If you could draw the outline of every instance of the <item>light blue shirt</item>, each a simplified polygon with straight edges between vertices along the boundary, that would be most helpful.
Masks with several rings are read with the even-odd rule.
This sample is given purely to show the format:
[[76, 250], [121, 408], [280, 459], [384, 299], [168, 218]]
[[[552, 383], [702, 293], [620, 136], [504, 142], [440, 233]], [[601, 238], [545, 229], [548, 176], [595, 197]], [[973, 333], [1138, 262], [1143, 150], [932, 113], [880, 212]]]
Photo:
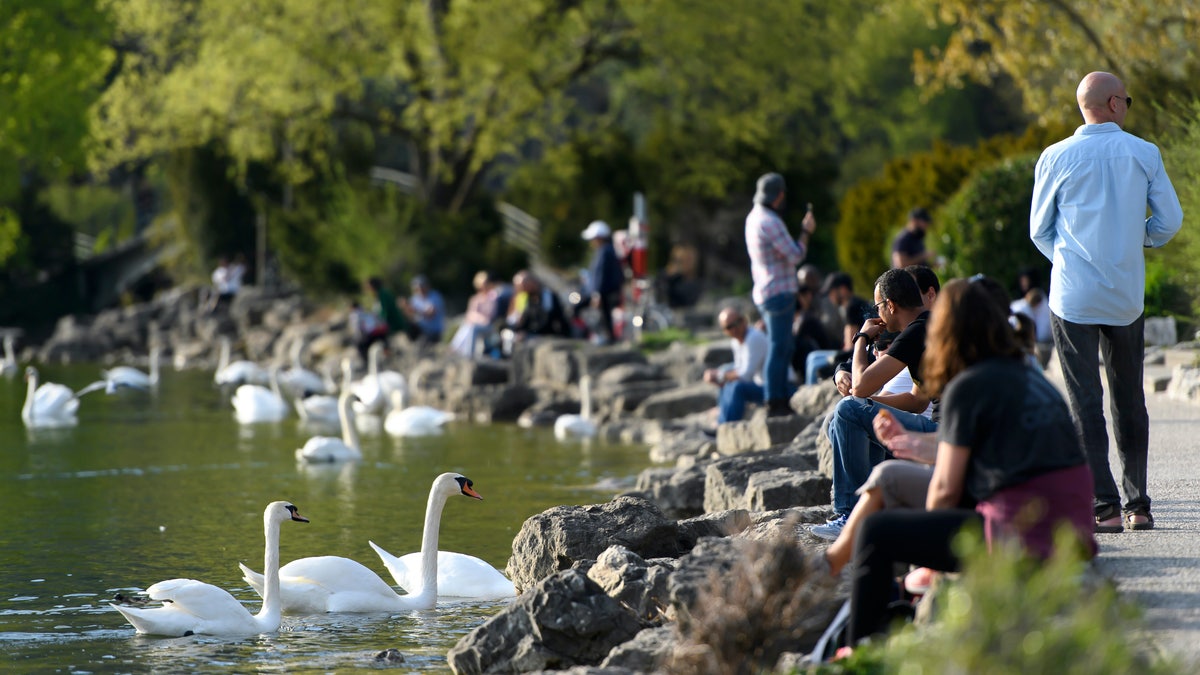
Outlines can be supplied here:
[[1074, 135], [1045, 149], [1037, 163], [1030, 219], [1030, 239], [1053, 264], [1048, 304], [1054, 314], [1070, 322], [1091, 325], [1127, 326], [1140, 317], [1144, 308], [1145, 266], [1143, 247], [1163, 247], [1180, 229], [1183, 216], [1179, 200], [1165, 170], [1157, 146], [1123, 131], [1115, 122], [1079, 126]]

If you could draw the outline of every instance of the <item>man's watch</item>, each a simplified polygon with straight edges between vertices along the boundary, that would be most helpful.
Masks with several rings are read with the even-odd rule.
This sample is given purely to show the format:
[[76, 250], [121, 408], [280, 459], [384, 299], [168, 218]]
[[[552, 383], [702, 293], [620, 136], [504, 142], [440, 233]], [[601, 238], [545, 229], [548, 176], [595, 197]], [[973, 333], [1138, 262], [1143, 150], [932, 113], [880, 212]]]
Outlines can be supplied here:
[[856, 343], [859, 337], [866, 338], [869, 346], [874, 340], [868, 333], [864, 332], [859, 332], [854, 335], [852, 343]]

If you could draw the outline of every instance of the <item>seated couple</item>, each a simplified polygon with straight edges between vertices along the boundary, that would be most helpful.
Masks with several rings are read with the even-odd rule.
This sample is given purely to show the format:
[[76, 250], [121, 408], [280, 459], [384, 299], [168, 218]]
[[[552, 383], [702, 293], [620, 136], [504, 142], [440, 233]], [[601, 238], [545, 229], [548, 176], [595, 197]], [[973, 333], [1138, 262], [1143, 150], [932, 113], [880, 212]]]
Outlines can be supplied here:
[[894, 565], [906, 563], [942, 571], [958, 571], [960, 563], [950, 544], [963, 527], [979, 527], [990, 546], [1001, 540], [1015, 540], [1036, 560], [1051, 555], [1056, 527], [1069, 526], [1086, 552], [1095, 555], [1091, 476], [1063, 396], [1028, 362], [1027, 354], [1008, 321], [1005, 309], [993, 300], [983, 284], [959, 280], [947, 284], [930, 318], [927, 354], [923, 360], [924, 388], [941, 399], [941, 424], [935, 437], [906, 428], [889, 412], [872, 418], [872, 433], [897, 457], [934, 465], [930, 467], [903, 460], [884, 462], [874, 468], [839, 538], [823, 555], [833, 575], [854, 559], [858, 570], [852, 582], [849, 636], [851, 643], [887, 630], [888, 605], [894, 596]]

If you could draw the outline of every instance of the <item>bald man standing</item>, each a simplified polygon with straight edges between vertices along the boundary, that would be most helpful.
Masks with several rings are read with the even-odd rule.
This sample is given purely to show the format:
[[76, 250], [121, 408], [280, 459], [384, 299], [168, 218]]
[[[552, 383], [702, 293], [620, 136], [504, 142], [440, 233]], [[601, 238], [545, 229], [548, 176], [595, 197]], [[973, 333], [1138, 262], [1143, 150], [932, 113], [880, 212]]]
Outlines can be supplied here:
[[[1143, 247], [1162, 247], [1181, 229], [1183, 213], [1156, 146], [1121, 129], [1132, 102], [1121, 80], [1111, 73], [1091, 72], [1078, 84], [1077, 101], [1085, 123], [1070, 137], [1045, 149], [1037, 163], [1030, 221], [1031, 240], [1053, 264], [1049, 300], [1053, 336], [1067, 390], [1073, 419], [1088, 457], [1093, 478], [1096, 531], [1114, 533], [1125, 529], [1142, 530], [1154, 528], [1147, 486], [1148, 420], [1143, 390], [1145, 265]], [[1118, 453], [1121, 462], [1125, 501], [1123, 505], [1108, 462], [1108, 439], [1103, 409], [1098, 353], [1103, 350]], [[1023, 424], [1036, 426], [1038, 420], [1021, 420]]]

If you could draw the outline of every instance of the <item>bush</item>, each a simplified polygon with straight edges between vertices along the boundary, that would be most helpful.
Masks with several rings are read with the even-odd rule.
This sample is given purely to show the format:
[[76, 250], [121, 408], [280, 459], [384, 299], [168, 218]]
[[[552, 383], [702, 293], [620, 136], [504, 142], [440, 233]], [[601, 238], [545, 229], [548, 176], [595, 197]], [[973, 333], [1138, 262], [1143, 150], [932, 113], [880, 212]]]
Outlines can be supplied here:
[[[1147, 314], [1151, 302], [1160, 303], [1159, 308], [1163, 313], [1184, 314], [1194, 317], [1200, 316], [1200, 234], [1194, 226], [1189, 226], [1189, 220], [1200, 213], [1200, 99], [1185, 107], [1176, 115], [1170, 131], [1160, 141], [1167, 172], [1178, 194], [1185, 216], [1184, 226], [1178, 235], [1163, 248], [1147, 251]], [[1167, 286], [1165, 298], [1159, 290], [1163, 283]]]
[[944, 275], [948, 277], [966, 277], [979, 273], [995, 278], [1007, 287], [1015, 287], [1019, 271], [1030, 266], [1039, 273], [1041, 279], [1049, 279], [1050, 262], [1036, 249], [1029, 236], [1029, 217], [1037, 153], [1028, 153], [1002, 160], [973, 174], [937, 214], [935, 233], [937, 240], [934, 246], [947, 260]]
[[[840, 268], [852, 276], [857, 288], [869, 288], [881, 272], [890, 266], [890, 246], [892, 238], [903, 224], [910, 207], [921, 204], [934, 212], [948, 201], [977, 169], [994, 164], [999, 159], [1040, 149], [1068, 135], [1071, 131], [1065, 127], [1032, 127], [1021, 137], [999, 136], [988, 139], [972, 147], [954, 147], [938, 143], [932, 150], [897, 159], [886, 164], [880, 177], [858, 183], [847, 192], [840, 205], [840, 219], [836, 227], [835, 240]], [[931, 232], [935, 234], [945, 229], [936, 220]]]

